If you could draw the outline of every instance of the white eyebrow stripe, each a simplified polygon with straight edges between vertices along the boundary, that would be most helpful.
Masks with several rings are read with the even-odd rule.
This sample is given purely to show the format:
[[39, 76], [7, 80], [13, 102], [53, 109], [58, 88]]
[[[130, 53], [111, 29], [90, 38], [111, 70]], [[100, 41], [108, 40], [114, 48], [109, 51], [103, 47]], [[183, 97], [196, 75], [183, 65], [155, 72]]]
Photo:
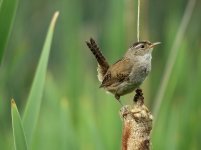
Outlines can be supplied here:
[[136, 49], [141, 47], [141, 46], [145, 44], [141, 43], [140, 43], [134, 47], [136, 48]]

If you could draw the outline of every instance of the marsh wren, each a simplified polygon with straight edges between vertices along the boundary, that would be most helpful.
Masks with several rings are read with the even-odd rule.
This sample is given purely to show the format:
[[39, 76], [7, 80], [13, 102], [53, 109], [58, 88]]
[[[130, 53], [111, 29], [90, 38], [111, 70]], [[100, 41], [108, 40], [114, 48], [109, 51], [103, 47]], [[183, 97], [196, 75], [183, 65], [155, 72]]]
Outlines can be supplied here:
[[99, 48], [94, 39], [91, 38], [90, 41], [86, 41], [86, 43], [88, 47], [94, 55], [95, 56], [98, 63], [98, 78], [101, 83], [100, 88], [103, 88], [113, 94], [114, 94], [115, 98], [121, 103], [120, 100], [120, 96], [127, 94], [133, 91], [139, 87], [145, 79], [151, 70], [151, 65], [152, 53], [153, 47], [161, 43], [159, 42], [152, 43], [148, 41], [142, 41], [136, 42], [133, 44], [131, 46], [127, 51], [123, 57], [123, 58], [119, 60], [115, 63], [113, 65], [109, 65], [105, 58], [102, 54]]

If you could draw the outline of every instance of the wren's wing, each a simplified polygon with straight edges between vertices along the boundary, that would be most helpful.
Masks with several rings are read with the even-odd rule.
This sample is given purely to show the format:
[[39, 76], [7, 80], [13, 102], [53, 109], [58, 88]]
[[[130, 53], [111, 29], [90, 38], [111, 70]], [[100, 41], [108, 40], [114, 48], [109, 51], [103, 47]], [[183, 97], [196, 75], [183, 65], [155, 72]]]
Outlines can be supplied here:
[[129, 75], [132, 69], [132, 64], [131, 64], [129, 59], [122, 59], [118, 61], [109, 68], [105, 76], [104, 77], [104, 78], [100, 87], [115, 86], [116, 86], [124, 81], [129, 79]]

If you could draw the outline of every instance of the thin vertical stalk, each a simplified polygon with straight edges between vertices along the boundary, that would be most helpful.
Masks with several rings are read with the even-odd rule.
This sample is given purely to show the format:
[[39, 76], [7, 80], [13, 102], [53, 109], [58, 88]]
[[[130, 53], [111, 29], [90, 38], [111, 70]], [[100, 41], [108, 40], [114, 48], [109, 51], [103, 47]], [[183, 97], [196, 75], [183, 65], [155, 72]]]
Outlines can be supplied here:
[[138, 0], [138, 8], [137, 21], [137, 37], [138, 43], [140, 40], [140, 34], [139, 36], [140, 32], [140, 0]]

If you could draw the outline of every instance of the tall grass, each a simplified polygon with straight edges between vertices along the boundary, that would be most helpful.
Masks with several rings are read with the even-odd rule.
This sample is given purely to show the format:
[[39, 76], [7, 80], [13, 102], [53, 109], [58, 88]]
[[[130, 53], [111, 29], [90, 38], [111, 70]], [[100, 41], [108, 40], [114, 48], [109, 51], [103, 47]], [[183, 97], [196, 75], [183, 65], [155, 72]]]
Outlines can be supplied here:
[[0, 3], [0, 23], [1, 21], [0, 30], [0, 35], [1, 33], [0, 40], [0, 62], [1, 62], [3, 57], [4, 51], [5, 50], [7, 45], [7, 41], [9, 37], [11, 30], [16, 11], [18, 3], [18, 0], [12, 0], [14, 1], [8, 0], [1, 0]]
[[[3, 66], [1, 66], [0, 79], [0, 144], [2, 149], [9, 149], [13, 148], [12, 132], [10, 112], [10, 101], [11, 97], [15, 98], [20, 114], [26, 106], [28, 94], [31, 88], [36, 66], [39, 61], [40, 50], [51, 14], [56, 10], [60, 10], [60, 15], [52, 44], [52, 50], [49, 59], [49, 66], [42, 76], [47, 80], [41, 81], [35, 78], [35, 82], [44, 83], [44, 94], [35, 99], [36, 104], [42, 103], [36, 112], [33, 110], [30, 112], [39, 117], [33, 126], [36, 128], [30, 135], [32, 139], [31, 149], [43, 150], [66, 149], [92, 149], [103, 150], [120, 149], [121, 139], [121, 121], [118, 114], [120, 106], [115, 100], [113, 96], [106, 94], [103, 90], [99, 89], [99, 83], [96, 76], [96, 64], [95, 60], [85, 45], [85, 41], [91, 37], [95, 37], [99, 44], [103, 53], [111, 64], [121, 57], [125, 51], [133, 42], [137, 41], [136, 34], [137, 1], [106, 0], [100, 1], [63, 0], [58, 2], [38, 1], [20, 1], [19, 6], [11, 35], [9, 39], [7, 51], [4, 53]], [[201, 48], [200, 43], [201, 37], [199, 33], [201, 32], [199, 19], [201, 11], [199, 8], [201, 2], [197, 1], [191, 20], [189, 23], [175, 59], [175, 63], [172, 67], [172, 72], [167, 81], [167, 85], [152, 135], [152, 149], [197, 149], [201, 146], [199, 141], [201, 134], [199, 117], [201, 117], [200, 106], [201, 105], [199, 91], [201, 87], [200, 77], [201, 73]], [[155, 0], [151, 2], [143, 1], [141, 4], [141, 24], [140, 39], [144, 39], [146, 34], [151, 41], [160, 41], [164, 44], [154, 50], [153, 55], [152, 71], [149, 77], [143, 85], [145, 97], [145, 103], [150, 105], [151, 110], [155, 108], [155, 97], [158, 91], [166, 62], [169, 58], [170, 50], [173, 43], [186, 6], [188, 1], [179, 0], [175, 1], [171, 0], [167, 2], [165, 1]], [[122, 98], [123, 104], [132, 103], [133, 93]], [[36, 85], [36, 94], [40, 94], [43, 91]], [[146, 8], [147, 13], [142, 11]], [[24, 131], [31, 129], [31, 126]], [[26, 121], [30, 124], [32, 121]]]

